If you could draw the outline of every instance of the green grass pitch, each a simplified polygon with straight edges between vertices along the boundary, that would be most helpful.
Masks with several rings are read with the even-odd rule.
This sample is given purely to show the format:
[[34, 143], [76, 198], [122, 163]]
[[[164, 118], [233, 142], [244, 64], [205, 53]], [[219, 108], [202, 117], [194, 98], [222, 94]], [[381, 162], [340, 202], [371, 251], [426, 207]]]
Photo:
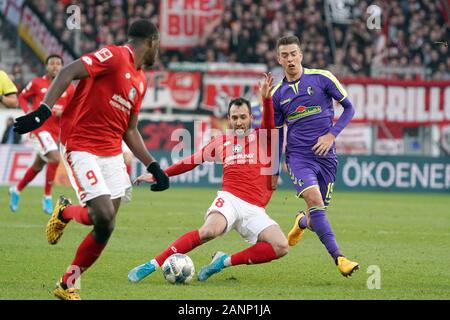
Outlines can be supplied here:
[[[171, 285], [164, 280], [160, 270], [138, 284], [130, 284], [127, 279], [128, 270], [154, 256], [184, 232], [197, 228], [202, 224], [204, 213], [216, 195], [216, 189], [197, 189], [173, 188], [163, 193], [153, 193], [145, 188], [135, 188], [132, 203], [122, 205], [116, 224], [116, 229], [103, 255], [91, 269], [81, 277], [81, 295], [83, 299], [237, 299], [283, 299], [287, 300], [308, 299], [450, 299], [450, 239], [448, 232], [450, 217], [448, 195], [380, 193], [335, 192], [328, 215], [343, 253], [360, 263], [361, 269], [350, 278], [342, 277], [315, 234], [308, 231], [300, 243], [291, 249], [286, 257], [266, 264], [228, 268], [203, 283], [195, 281], [188, 285]], [[55, 282], [70, 263], [79, 244], [91, 228], [71, 222], [57, 246], [47, 245], [44, 232], [48, 218], [41, 210], [41, 188], [28, 188], [23, 192], [19, 211], [15, 214], [9, 213], [7, 188], [2, 187], [0, 194], [0, 299], [53, 299], [52, 290]], [[228, 234], [204, 245], [189, 253], [197, 269], [210, 262], [211, 253], [220, 250], [230, 253], [242, 250], [249, 245], [233, 230]], [[285, 233], [289, 231], [296, 210], [304, 207], [303, 201], [295, 198], [292, 191], [276, 191], [268, 207], [268, 212], [280, 225]], [[367, 285], [371, 269], [378, 265], [380, 272], [380, 289], [369, 289]], [[56, 188], [54, 195], [63, 193], [75, 198], [72, 189]]]

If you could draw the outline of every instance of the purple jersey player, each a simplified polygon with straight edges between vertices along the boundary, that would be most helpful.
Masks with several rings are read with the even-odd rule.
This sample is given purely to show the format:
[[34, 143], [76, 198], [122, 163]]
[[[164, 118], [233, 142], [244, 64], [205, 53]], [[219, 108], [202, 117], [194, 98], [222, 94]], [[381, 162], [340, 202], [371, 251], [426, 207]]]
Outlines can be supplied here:
[[[306, 228], [315, 232], [334, 260], [340, 272], [345, 276], [350, 275], [359, 268], [358, 263], [348, 260], [341, 252], [337, 244], [330, 224], [326, 216], [326, 209], [330, 202], [337, 169], [338, 162], [335, 150], [335, 138], [351, 120], [354, 114], [354, 109], [347, 97], [347, 93], [336, 78], [329, 71], [303, 68], [301, 64], [303, 57], [299, 39], [295, 36], [288, 36], [278, 39], [277, 50], [278, 61], [284, 70], [285, 77], [272, 91], [276, 127], [280, 129], [280, 147], [283, 140], [283, 125], [287, 125], [286, 159], [288, 170], [298, 196], [305, 200], [307, 207], [306, 213], [302, 211], [298, 212], [293, 227], [288, 236], [289, 245], [293, 246], [298, 243]], [[337, 100], [343, 106], [344, 112], [333, 126], [334, 111], [333, 106], [333, 99]]]

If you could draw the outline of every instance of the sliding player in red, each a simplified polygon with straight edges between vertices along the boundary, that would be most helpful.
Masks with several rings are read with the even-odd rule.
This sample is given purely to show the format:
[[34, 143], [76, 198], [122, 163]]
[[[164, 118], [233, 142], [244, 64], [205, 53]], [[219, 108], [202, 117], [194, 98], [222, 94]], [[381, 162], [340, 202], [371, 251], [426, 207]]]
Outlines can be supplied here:
[[[215, 254], [211, 263], [200, 270], [198, 277], [199, 281], [205, 281], [212, 275], [227, 267], [236, 265], [265, 263], [286, 255], [288, 251], [288, 245], [287, 240], [277, 223], [268, 216], [264, 209], [270, 199], [273, 192], [271, 185], [271, 147], [270, 130], [275, 128], [274, 123], [272, 101], [270, 95], [273, 79], [269, 73], [260, 85], [260, 91], [264, 100], [263, 121], [261, 129], [251, 129], [252, 119], [250, 102], [242, 98], [234, 99], [229, 103], [228, 116], [229, 126], [232, 130], [232, 134], [220, 136], [214, 139], [200, 151], [164, 170], [168, 176], [174, 176], [192, 170], [200, 164], [206, 161], [215, 161], [223, 163], [223, 185], [206, 214], [206, 220], [200, 228], [186, 233], [180, 237], [165, 250], [148, 262], [131, 270], [128, 275], [128, 279], [132, 282], [138, 282], [159, 268], [169, 256], [175, 253], [187, 253], [196, 247], [233, 229], [239, 232], [242, 237], [252, 244], [248, 249], [229, 255], [219, 251]], [[152, 176], [145, 175], [138, 178], [138, 182], [144, 181], [153, 182]], [[265, 163], [262, 155], [267, 155]]]
[[[52, 186], [60, 160], [58, 146], [60, 139], [60, 117], [65, 107], [71, 99], [76, 88], [71, 84], [63, 93], [54, 106], [52, 112], [52, 116], [40, 127], [32, 132], [30, 136], [38, 152], [33, 164], [30, 166], [21, 180], [16, 186], [10, 188], [10, 208], [12, 212], [16, 212], [19, 207], [20, 193], [41, 171], [47, 165], [45, 180], [44, 197], [42, 203], [44, 213], [51, 214], [53, 210], [52, 195]], [[57, 54], [53, 54], [48, 56], [45, 62], [47, 72], [44, 76], [34, 78], [23, 90], [19, 96], [19, 103], [23, 110], [27, 113], [38, 108], [53, 80], [57, 75], [63, 66], [63, 58]], [[32, 104], [29, 109], [28, 101], [32, 99]]]

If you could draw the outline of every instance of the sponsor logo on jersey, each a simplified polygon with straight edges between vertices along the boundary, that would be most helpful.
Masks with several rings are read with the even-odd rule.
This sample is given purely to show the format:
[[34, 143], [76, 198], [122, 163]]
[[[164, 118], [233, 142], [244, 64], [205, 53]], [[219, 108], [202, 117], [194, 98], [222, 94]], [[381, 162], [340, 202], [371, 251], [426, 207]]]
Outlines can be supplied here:
[[41, 88], [41, 92], [44, 93], [48, 92], [47, 91], [47, 88]]
[[231, 141], [226, 141], [223, 146], [226, 147], [226, 146], [231, 145]]
[[103, 62], [109, 59], [113, 56], [112, 52], [107, 48], [103, 48], [98, 51], [94, 53], [94, 56], [101, 62]]
[[130, 114], [130, 111], [132, 107], [130, 102], [125, 99], [120, 95], [116, 94], [115, 93], [109, 102], [110, 105], [123, 111], [128, 114]]
[[242, 146], [240, 144], [237, 144], [233, 145], [233, 151], [234, 153], [238, 153], [242, 152]]
[[288, 120], [291, 121], [295, 120], [309, 116], [316, 114], [321, 113], [321, 106], [301, 106], [303, 105], [296, 107], [296, 110], [288, 115]]
[[228, 165], [235, 162], [252, 164], [255, 163], [256, 159], [255, 158], [255, 154], [253, 153], [245, 154], [242, 153], [238, 154], [232, 155], [225, 157], [224, 162], [224, 164]]
[[91, 66], [92, 64], [92, 59], [90, 57], [84, 56], [81, 58], [87, 65]]
[[133, 86], [130, 90], [129, 94], [128, 95], [128, 99], [132, 101], [134, 101], [135, 96], [136, 96], [137, 91]]

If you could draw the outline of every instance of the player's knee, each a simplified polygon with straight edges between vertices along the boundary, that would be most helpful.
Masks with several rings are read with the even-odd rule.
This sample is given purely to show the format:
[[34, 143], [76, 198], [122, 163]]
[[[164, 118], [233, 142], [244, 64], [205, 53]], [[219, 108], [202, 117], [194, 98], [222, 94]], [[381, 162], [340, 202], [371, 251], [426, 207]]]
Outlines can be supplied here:
[[287, 255], [288, 251], [289, 251], [289, 247], [287, 239], [285, 239], [283, 240], [278, 242], [274, 244], [273, 243], [274, 250], [277, 256], [277, 258], [280, 258], [286, 255]]
[[97, 209], [94, 214], [94, 218], [93, 221], [95, 226], [106, 229], [113, 229], [114, 227], [115, 216], [115, 212], [113, 207], [109, 208], [105, 208]]
[[310, 207], [317, 207], [324, 206], [324, 204], [321, 193], [317, 191], [318, 192], [305, 192], [305, 195], [304, 193], [303, 197], [309, 208]]
[[32, 167], [35, 172], [38, 172], [42, 171], [42, 170], [44, 166], [39, 164], [33, 164]]
[[217, 231], [214, 228], [210, 227], [203, 227], [199, 229], [199, 236], [202, 241], [208, 241], [213, 239], [217, 237], [218, 235]]
[[94, 227], [94, 237], [97, 242], [102, 243], [107, 243], [114, 230], [115, 223], [113, 221], [108, 224], [96, 225]]
[[61, 160], [59, 155], [58, 153], [54, 153], [56, 154], [52, 154], [49, 158], [48, 156], [48, 162], [54, 164], [59, 164], [60, 160]]

